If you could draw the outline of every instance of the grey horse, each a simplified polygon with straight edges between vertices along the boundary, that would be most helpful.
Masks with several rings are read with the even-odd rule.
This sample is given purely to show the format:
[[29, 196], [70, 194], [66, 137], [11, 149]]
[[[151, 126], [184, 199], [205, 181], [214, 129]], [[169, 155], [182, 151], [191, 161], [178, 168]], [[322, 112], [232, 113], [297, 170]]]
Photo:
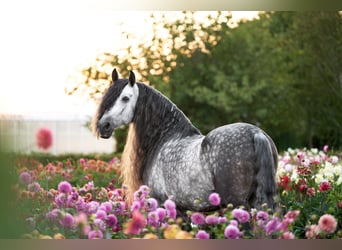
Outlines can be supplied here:
[[209, 195], [214, 192], [218, 193], [221, 198], [221, 207], [230, 203], [236, 206], [240, 205], [260, 209], [265, 202], [269, 208], [274, 209], [276, 204], [275, 199], [278, 191], [275, 177], [278, 153], [275, 145], [271, 138], [261, 129], [253, 125], [245, 123], [234, 123], [217, 128], [204, 135], [197, 129], [178, 107], [160, 92], [145, 84], [135, 81], [135, 74], [131, 71], [128, 79], [118, 77], [118, 72], [114, 69], [112, 73], [112, 83], [105, 94], [94, 118], [94, 129], [97, 135], [103, 138], [109, 138], [115, 129], [123, 125], [131, 124], [122, 159], [122, 169], [123, 181], [127, 188], [128, 200], [132, 197], [133, 192], [142, 184], [146, 185], [151, 188], [151, 196], [162, 202], [172, 196], [179, 210], [205, 211], [218, 210], [219, 206], [213, 206], [208, 200]]

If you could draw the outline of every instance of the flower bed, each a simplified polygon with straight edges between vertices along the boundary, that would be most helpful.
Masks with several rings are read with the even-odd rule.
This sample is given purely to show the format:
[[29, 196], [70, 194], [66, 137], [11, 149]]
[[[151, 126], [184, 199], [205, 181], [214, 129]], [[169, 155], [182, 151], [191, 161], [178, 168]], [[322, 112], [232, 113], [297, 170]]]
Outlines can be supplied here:
[[[45, 164], [22, 157], [17, 159], [16, 166], [18, 177], [17, 193], [21, 219], [26, 221], [27, 233], [21, 236], [25, 238], [53, 238], [57, 239], [72, 238], [106, 238], [119, 239], [136, 238], [155, 239], [159, 238], [174, 239], [230, 239], [275, 238], [289, 239], [300, 238], [342, 238], [342, 166], [341, 155], [329, 153], [326, 147], [321, 151], [314, 149], [290, 149], [280, 155], [277, 176], [280, 194], [279, 201], [281, 210], [273, 213], [264, 206], [260, 211], [227, 205], [216, 212], [204, 213], [189, 211], [181, 217], [177, 215], [176, 206], [171, 197], [161, 205], [149, 195], [151, 190], [146, 186], [142, 186], [134, 193], [134, 201], [130, 205], [126, 203], [120, 179], [120, 159], [114, 158], [108, 162], [92, 159], [66, 160]], [[214, 192], [208, 199], [214, 205], [220, 204], [220, 196]]]

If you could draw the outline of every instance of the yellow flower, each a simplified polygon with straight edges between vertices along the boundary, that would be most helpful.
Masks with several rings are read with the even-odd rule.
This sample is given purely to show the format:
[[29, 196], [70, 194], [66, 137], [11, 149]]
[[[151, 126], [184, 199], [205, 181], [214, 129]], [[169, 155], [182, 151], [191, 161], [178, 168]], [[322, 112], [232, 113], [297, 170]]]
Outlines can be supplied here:
[[169, 225], [165, 230], [164, 233], [164, 237], [167, 239], [176, 239], [176, 236], [179, 231], [181, 231], [178, 225], [174, 224], [173, 225]]
[[192, 235], [188, 232], [184, 231], [179, 231], [178, 233], [177, 231], [176, 238], [177, 239], [193, 239]]
[[60, 233], [56, 233], [53, 237], [53, 239], [65, 239], [65, 236]]
[[48, 235], [39, 235], [39, 239], [52, 239], [52, 237]]
[[149, 233], [145, 235], [144, 238], [145, 239], [158, 239], [158, 238], [155, 234], [151, 233]]

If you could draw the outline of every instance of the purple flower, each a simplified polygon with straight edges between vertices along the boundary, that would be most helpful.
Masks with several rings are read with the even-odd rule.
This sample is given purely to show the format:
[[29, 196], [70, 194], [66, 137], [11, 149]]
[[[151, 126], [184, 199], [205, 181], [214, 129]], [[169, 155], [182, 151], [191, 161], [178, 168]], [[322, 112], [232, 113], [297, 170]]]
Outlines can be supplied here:
[[219, 224], [223, 224], [227, 222], [227, 218], [225, 217], [218, 217], [218, 222]]
[[131, 211], [133, 212], [139, 210], [141, 206], [140, 207], [140, 202], [138, 201], [133, 201], [132, 205], [131, 206]]
[[207, 232], [203, 230], [199, 230], [196, 235], [195, 238], [200, 239], [209, 239], [210, 237], [209, 233], [207, 233]]
[[206, 224], [211, 225], [217, 224], [218, 222], [218, 217], [214, 215], [208, 215], [205, 219]]
[[177, 213], [176, 209], [169, 209], [171, 210], [166, 210], [168, 218], [172, 219], [176, 219]]
[[239, 239], [239, 236], [240, 232], [238, 228], [238, 227], [235, 226], [230, 224], [231, 225], [228, 225], [225, 229], [224, 234], [227, 239]]
[[72, 191], [72, 187], [70, 183], [66, 181], [63, 181], [59, 183], [58, 187], [58, 191], [62, 193], [70, 193]]
[[100, 210], [100, 208], [96, 213], [96, 218], [99, 219], [103, 220], [107, 218], [107, 214], [104, 210]]
[[66, 205], [67, 201], [67, 195], [63, 193], [61, 193], [57, 195], [55, 199], [55, 203], [58, 205], [56, 206], [63, 207]]
[[230, 222], [230, 226], [231, 225], [238, 227], [238, 222], [235, 220], [231, 220]]
[[203, 225], [205, 222], [205, 218], [203, 214], [198, 212], [196, 212], [191, 215], [191, 220], [193, 224], [198, 225]]
[[164, 202], [164, 207], [168, 210], [173, 210], [177, 207], [176, 206], [174, 202], [171, 200], [169, 199]]
[[28, 184], [28, 191], [32, 192], [36, 192], [35, 193], [40, 191], [41, 189], [40, 184], [36, 182], [35, 182]]
[[157, 200], [153, 198], [148, 198], [150, 199], [145, 200], [145, 208], [147, 212], [151, 212], [156, 210], [158, 206], [158, 204]]
[[88, 234], [88, 238], [91, 239], [102, 239], [103, 237], [103, 233], [101, 231], [97, 230], [92, 230], [94, 231], [90, 231]]
[[112, 227], [116, 226], [118, 221], [116, 216], [113, 214], [111, 214], [107, 216], [107, 221], [106, 221], [108, 226], [111, 227]]
[[148, 224], [154, 227], [159, 227], [159, 217], [157, 212], [155, 211], [150, 212], [148, 213], [147, 222]]
[[114, 214], [118, 215], [122, 215], [124, 212], [126, 208], [126, 206], [125, 202], [121, 201], [119, 202], [114, 202], [113, 204], [113, 208]]
[[274, 216], [272, 220], [269, 221], [266, 225], [266, 234], [269, 235], [273, 232], [277, 232], [279, 229], [280, 223], [278, 217]]
[[116, 216], [113, 214], [111, 214], [107, 216], [107, 221], [106, 221], [108, 226], [111, 227], [112, 227], [116, 226], [118, 221]]
[[157, 208], [156, 211], [157, 214], [160, 222], [163, 222], [166, 216], [166, 210], [163, 208]]
[[248, 212], [242, 209], [234, 209], [232, 212], [233, 217], [234, 217], [241, 223], [245, 223], [249, 220], [250, 216]]
[[91, 201], [88, 203], [86, 203], [86, 211], [88, 214], [92, 214], [96, 213], [99, 207], [99, 203], [95, 201]]
[[217, 206], [220, 205], [221, 200], [219, 194], [217, 193], [211, 193], [209, 197], [209, 201], [211, 205]]
[[94, 219], [93, 223], [94, 227], [98, 229], [98, 230], [105, 231], [105, 222], [101, 219]]
[[62, 226], [66, 228], [73, 228], [73, 227], [75, 223], [74, 217], [70, 214], [69, 213], [65, 213], [60, 220], [61, 221], [59, 221]]
[[46, 218], [49, 220], [56, 221], [60, 213], [60, 210], [58, 209], [53, 209], [53, 210], [49, 212], [46, 214]]
[[32, 178], [30, 174], [27, 172], [22, 172], [19, 177], [20, 182], [26, 185], [30, 184], [32, 182]]
[[262, 211], [258, 211], [256, 217], [256, 218], [259, 222], [260, 220], [264, 222], [267, 222], [269, 218], [269, 214], [266, 212]]
[[111, 202], [106, 201], [108, 202], [104, 202], [100, 205], [99, 210], [103, 210], [108, 213], [109, 212], [111, 211], [113, 207]]

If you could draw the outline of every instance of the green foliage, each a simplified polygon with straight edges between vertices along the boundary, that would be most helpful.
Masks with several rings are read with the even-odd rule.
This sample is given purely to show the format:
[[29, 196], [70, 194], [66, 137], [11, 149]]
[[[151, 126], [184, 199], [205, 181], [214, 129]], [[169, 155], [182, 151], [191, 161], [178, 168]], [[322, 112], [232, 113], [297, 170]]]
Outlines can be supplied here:
[[113, 67], [117, 67], [122, 75], [126, 76], [129, 70], [134, 69], [142, 81], [150, 83], [173, 100], [203, 133], [223, 124], [240, 121], [256, 124], [268, 132], [275, 141], [279, 149], [284, 149], [290, 146], [322, 146], [326, 143], [335, 147], [342, 147], [342, 89], [341, 85], [342, 65], [342, 18], [338, 12], [267, 12], [260, 15], [259, 19], [240, 23], [235, 29], [228, 25], [230, 18], [229, 13], [218, 13], [199, 18], [200, 13], [192, 12], [182, 12], [176, 19], [172, 14], [156, 12], [152, 17], [153, 22], [151, 39], [132, 44], [128, 43], [134, 35], [125, 31], [120, 38], [126, 39], [128, 46], [120, 56], [107, 53], [99, 56], [94, 64], [83, 70], [84, 81], [79, 82], [69, 93], [84, 89], [90, 97], [95, 99], [103, 93], [110, 80], [110, 73]]

